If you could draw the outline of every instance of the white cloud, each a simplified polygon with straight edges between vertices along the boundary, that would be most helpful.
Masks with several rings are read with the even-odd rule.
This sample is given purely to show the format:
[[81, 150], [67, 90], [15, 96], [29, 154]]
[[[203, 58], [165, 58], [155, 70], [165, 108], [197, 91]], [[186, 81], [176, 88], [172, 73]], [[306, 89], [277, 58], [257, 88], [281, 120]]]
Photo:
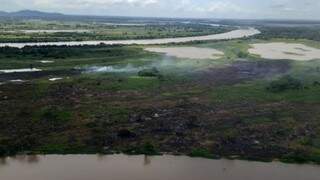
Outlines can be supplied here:
[[320, 0], [265, 0], [261, 1], [253, 0], [0, 0], [1, 5], [0, 10], [13, 11], [25, 9], [29, 9], [46, 11], [59, 12], [69, 14], [110, 15], [135, 16], [158, 16], [181, 17], [203, 17], [226, 18], [307, 18], [320, 18]]
[[219, 14], [232, 13], [249, 12], [249, 11], [242, 8], [238, 5], [234, 3], [227, 1], [217, 1], [211, 2], [213, 1], [208, 1], [204, 3], [195, 3], [194, 1], [190, 0], [180, 0], [182, 1], [176, 3], [175, 8], [176, 11], [183, 11], [191, 13], [201, 14], [206, 15], [210, 14], [214, 15]]
[[139, 6], [147, 6], [152, 4], [156, 4], [159, 0], [31, 0], [35, 6], [48, 8], [49, 7], [59, 7], [63, 8], [67, 7], [72, 8], [70, 7], [81, 8], [85, 8], [90, 7], [97, 8], [101, 8], [101, 6], [109, 6], [120, 5]]

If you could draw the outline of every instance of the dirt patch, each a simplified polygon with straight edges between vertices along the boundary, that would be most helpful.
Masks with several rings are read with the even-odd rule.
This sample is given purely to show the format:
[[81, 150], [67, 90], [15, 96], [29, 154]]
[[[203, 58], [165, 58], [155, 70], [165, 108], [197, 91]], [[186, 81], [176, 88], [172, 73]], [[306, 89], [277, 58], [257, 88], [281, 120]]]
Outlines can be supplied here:
[[320, 49], [313, 48], [302, 44], [286, 43], [280, 42], [276, 42], [278, 43], [267, 43], [251, 44], [252, 48], [248, 51], [252, 54], [260, 55], [262, 58], [271, 59], [286, 59], [304, 61], [316, 59], [320, 59]]
[[146, 48], [145, 50], [147, 51], [159, 53], [164, 53], [169, 56], [173, 56], [179, 58], [198, 59], [217, 59], [221, 58], [224, 54], [224, 53], [215, 49], [210, 48], [206, 48], [188, 47], [172, 47], [168, 48]]

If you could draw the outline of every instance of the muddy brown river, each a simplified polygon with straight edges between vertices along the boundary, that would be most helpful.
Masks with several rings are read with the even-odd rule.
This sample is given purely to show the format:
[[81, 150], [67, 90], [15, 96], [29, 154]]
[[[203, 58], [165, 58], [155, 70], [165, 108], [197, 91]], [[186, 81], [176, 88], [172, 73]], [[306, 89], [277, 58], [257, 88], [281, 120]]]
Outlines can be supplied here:
[[0, 43], [0, 47], [11, 47], [22, 48], [26, 46], [61, 46], [65, 45], [67, 46], [90, 45], [98, 45], [102, 43], [108, 45], [128, 45], [137, 44], [141, 45], [160, 44], [179, 43], [195, 41], [221, 40], [236, 39], [240, 38], [249, 37], [260, 33], [260, 31], [256, 29], [252, 28], [247, 28], [249, 29], [242, 29], [234, 30], [229, 32], [204, 36], [184, 37], [170, 38], [156, 39], [134, 40], [125, 40], [103, 41], [81, 41], [59, 42], [50, 42], [28, 43]]
[[156, 156], [152, 157], [142, 156], [110, 155], [106, 156], [92, 155], [50, 155], [46, 156], [18, 156], [14, 158], [6, 158], [0, 160], [0, 179], [3, 180], [198, 180], [290, 180], [319, 180], [320, 174], [320, 166], [314, 165], [307, 165], [285, 164], [278, 162], [267, 163], [259, 162], [254, 162], [235, 160], [213, 160], [198, 158], [193, 158], [182, 156]]

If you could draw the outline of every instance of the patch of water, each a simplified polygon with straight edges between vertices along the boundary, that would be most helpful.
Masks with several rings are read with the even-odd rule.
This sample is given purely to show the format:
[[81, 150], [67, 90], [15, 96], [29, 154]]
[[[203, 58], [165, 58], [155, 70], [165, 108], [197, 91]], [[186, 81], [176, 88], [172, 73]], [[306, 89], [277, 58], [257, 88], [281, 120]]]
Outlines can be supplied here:
[[42, 71], [41, 69], [33, 68], [28, 68], [24, 69], [8, 69], [0, 70], [0, 73], [12, 73], [27, 72], [35, 72]]
[[25, 82], [25, 80], [17, 79], [15, 80], [10, 80], [10, 82], [17, 83]]
[[155, 157], [143, 156], [109, 155], [108, 156], [88, 155], [67, 155], [63, 156], [55, 155], [49, 155], [45, 156], [20, 156], [9, 158], [0, 159], [0, 179], [3, 180], [92, 180], [184, 180], [275, 180], [319, 180], [320, 170], [320, 166], [312, 165], [285, 164], [278, 162], [274, 162], [270, 163], [223, 159], [219, 160], [214, 160], [198, 158], [192, 158], [184, 156], [153, 156]]
[[164, 48], [158, 47], [160, 48], [146, 48], [145, 50], [147, 51], [159, 53], [164, 53], [168, 56], [172, 56], [180, 58], [197, 59], [217, 59], [221, 58], [224, 54], [224, 53], [215, 49], [207, 48], [187, 47], [174, 47]]
[[42, 62], [40, 63], [46, 64], [50, 63], [54, 63], [54, 61], [44, 60], [39, 62]]
[[55, 81], [62, 80], [64, 78], [58, 77], [54, 78], [50, 78], [49, 81]]

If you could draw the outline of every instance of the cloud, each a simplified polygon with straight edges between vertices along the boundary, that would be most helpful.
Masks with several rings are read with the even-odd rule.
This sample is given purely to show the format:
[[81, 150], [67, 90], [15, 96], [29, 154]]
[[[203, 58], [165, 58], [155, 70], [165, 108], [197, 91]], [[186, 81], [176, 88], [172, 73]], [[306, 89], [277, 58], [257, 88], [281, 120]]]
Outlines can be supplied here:
[[135, 16], [158, 16], [181, 17], [196, 17], [229, 18], [289, 18], [293, 19], [298, 18], [316, 18], [320, 19], [320, 0], [266, 0], [262, 1], [252, 0], [0, 0], [1, 5], [0, 10], [13, 11], [25, 9], [29, 9], [47, 11], [52, 11], [69, 14], [110, 15]]
[[320, 2], [319, 0], [272, 0], [271, 3], [270, 8], [276, 10], [292, 11], [293, 10], [301, 11], [308, 10], [312, 10], [316, 8], [318, 6], [319, 8]]
[[241, 11], [241, 8], [237, 5], [233, 3], [226, 1], [217, 1], [213, 2], [209, 1], [205, 3], [194, 3], [194, 1], [188, 0], [183, 0], [179, 2], [181, 3], [177, 3], [176, 10], [180, 10], [192, 12], [212, 13], [219, 12], [226, 12], [237, 11]]
[[140, 6], [144, 7], [150, 5], [158, 3], [158, 0], [31, 0], [33, 5], [36, 7], [49, 8], [55, 7], [59, 7], [63, 9], [66, 8], [71, 8], [73, 7], [77, 9], [92, 8], [112, 7], [113, 6]]
[[265, 11], [265, 16], [268, 18], [273, 18], [292, 19], [318, 19], [319, 21], [320, 13], [318, 10], [320, 7], [320, 1], [318, 0], [271, 0], [268, 7], [269, 11]]

